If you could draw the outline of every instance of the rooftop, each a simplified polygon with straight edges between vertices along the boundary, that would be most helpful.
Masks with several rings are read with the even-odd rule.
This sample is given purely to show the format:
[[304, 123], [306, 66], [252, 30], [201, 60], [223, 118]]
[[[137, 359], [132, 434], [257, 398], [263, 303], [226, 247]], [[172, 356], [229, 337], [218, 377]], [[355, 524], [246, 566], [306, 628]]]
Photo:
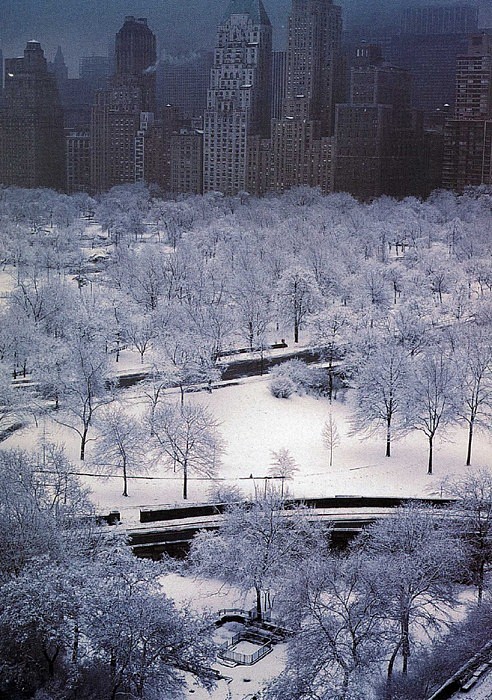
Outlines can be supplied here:
[[253, 21], [257, 24], [270, 25], [270, 21], [263, 4], [262, 0], [230, 0], [228, 8], [222, 18], [222, 22], [224, 22], [232, 15], [237, 14], [244, 15], [242, 14], [250, 15]]

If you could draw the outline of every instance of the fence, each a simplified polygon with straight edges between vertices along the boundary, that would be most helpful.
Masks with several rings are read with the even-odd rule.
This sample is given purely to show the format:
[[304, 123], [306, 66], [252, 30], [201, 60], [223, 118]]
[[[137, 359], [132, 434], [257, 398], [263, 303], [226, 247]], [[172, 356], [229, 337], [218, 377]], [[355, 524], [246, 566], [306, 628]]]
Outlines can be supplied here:
[[248, 641], [250, 637], [247, 632], [240, 632], [222, 645], [219, 649], [218, 656], [223, 659], [229, 660], [241, 665], [252, 665], [258, 661], [271, 651], [272, 645], [270, 641], [268, 641], [263, 644], [254, 652], [250, 654], [244, 654], [234, 651], [234, 646], [238, 644], [241, 641]]

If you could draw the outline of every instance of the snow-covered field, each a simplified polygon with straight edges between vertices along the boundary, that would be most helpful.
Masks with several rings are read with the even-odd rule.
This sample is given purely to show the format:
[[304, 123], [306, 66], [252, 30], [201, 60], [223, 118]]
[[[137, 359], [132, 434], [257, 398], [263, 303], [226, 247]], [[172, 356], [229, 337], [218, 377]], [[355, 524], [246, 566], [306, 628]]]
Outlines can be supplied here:
[[[300, 497], [344, 495], [390, 495], [419, 497], [440, 493], [443, 479], [465, 471], [466, 430], [456, 426], [436, 447], [433, 476], [427, 476], [427, 443], [422, 433], [414, 432], [394, 444], [392, 458], [385, 458], [383, 437], [364, 440], [351, 434], [351, 391], [330, 404], [327, 399], [293, 395], [288, 399], [275, 399], [269, 391], [269, 377], [251, 377], [213, 390], [187, 393], [185, 401], [207, 405], [220, 423], [220, 430], [226, 446], [218, 474], [219, 484], [239, 486], [246, 497], [263, 492], [274, 449], [288, 448], [300, 469], [287, 483], [290, 494]], [[90, 488], [98, 513], [120, 510], [123, 526], [137, 525], [141, 505], [173, 504], [182, 502], [182, 485], [180, 476], [157, 465], [151, 467], [145, 477], [130, 480], [128, 498], [122, 497], [122, 478], [99, 479], [85, 475], [81, 480]], [[285, 662], [286, 645], [281, 643], [255, 665], [230, 668], [217, 662], [216, 668], [223, 677], [211, 695], [190, 681], [188, 692], [198, 700], [240, 700], [253, 697], [267, 681], [280, 673]], [[214, 612], [227, 607], [252, 608], [253, 598], [217, 581], [191, 579], [174, 574], [162, 578], [162, 590], [180, 605]], [[75, 433], [46, 418], [17, 432], [4, 442], [4, 447], [33, 447], [43, 439], [64, 444], [68, 455], [82, 473], [93, 469], [90, 462], [93, 443], [89, 443], [87, 463], [78, 461], [79, 443]], [[340, 445], [334, 450], [333, 467], [329, 467], [329, 455], [322, 439], [322, 429], [331, 410], [340, 436]], [[473, 464], [478, 466], [491, 465], [491, 435], [478, 433], [475, 438]], [[146, 409], [139, 385], [120, 392], [122, 401], [137, 417]], [[210, 480], [190, 478], [189, 499], [195, 502], [207, 500]], [[176, 390], [169, 390], [166, 401], [179, 401], [179, 395]]]
[[[297, 497], [345, 495], [378, 495], [418, 497], [439, 494], [443, 479], [465, 471], [466, 429], [457, 426], [437, 440], [433, 475], [427, 475], [427, 441], [422, 433], [415, 431], [393, 445], [391, 458], [384, 457], [384, 437], [365, 439], [351, 435], [351, 391], [347, 392], [345, 399], [334, 401], [331, 405], [327, 399], [293, 395], [288, 399], [276, 399], [269, 392], [269, 377], [252, 377], [214, 390], [211, 394], [206, 391], [186, 394], [186, 401], [207, 405], [220, 423], [220, 429], [226, 447], [218, 473], [218, 484], [237, 486], [248, 496], [263, 490], [272, 458], [271, 451], [286, 447], [295, 459], [299, 470], [286, 484], [291, 494]], [[98, 511], [121, 510], [124, 525], [130, 525], [136, 522], [140, 505], [174, 504], [182, 501], [181, 476], [154, 464], [144, 477], [130, 480], [128, 499], [122, 496], [122, 479], [82, 477], [83, 482], [90, 488]], [[87, 464], [78, 461], [78, 440], [75, 433], [56, 424], [48, 418], [36, 427], [32, 424], [5, 441], [4, 446], [32, 447], [45, 435], [48, 440], [64, 444], [69, 456], [82, 472], [90, 471], [91, 443], [88, 448]], [[492, 442], [490, 433], [477, 433], [474, 443], [473, 466], [491, 465]], [[340, 446], [334, 449], [333, 466], [329, 467], [329, 455], [322, 439], [322, 429], [331, 410], [340, 435]], [[207, 501], [211, 480], [191, 477], [189, 489], [189, 500], [195, 502]], [[122, 399], [138, 416], [145, 408], [138, 386], [121, 392]], [[178, 401], [178, 393], [172, 391], [167, 394], [167, 401]]]

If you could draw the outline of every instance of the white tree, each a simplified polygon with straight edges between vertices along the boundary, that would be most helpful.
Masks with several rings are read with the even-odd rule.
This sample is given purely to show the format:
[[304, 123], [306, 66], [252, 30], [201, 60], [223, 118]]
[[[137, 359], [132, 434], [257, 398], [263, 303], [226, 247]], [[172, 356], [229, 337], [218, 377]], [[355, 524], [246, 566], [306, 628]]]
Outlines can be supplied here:
[[331, 402], [333, 397], [335, 378], [335, 372], [337, 364], [343, 359], [348, 345], [348, 333], [350, 328], [351, 318], [349, 310], [345, 307], [338, 304], [334, 304], [325, 308], [318, 314], [312, 318], [310, 325], [312, 329], [314, 342], [322, 348], [322, 352], [323, 360], [328, 364], [329, 384], [329, 388], [328, 395]]
[[279, 450], [271, 452], [272, 460], [268, 472], [269, 475], [275, 478], [281, 478], [281, 497], [284, 497], [284, 483], [285, 479], [292, 479], [299, 468], [293, 456], [287, 448], [280, 448]]
[[284, 510], [284, 502], [273, 490], [264, 498], [243, 504], [233, 504], [226, 512], [224, 522], [217, 533], [203, 532], [198, 534], [192, 544], [190, 555], [191, 562], [202, 574], [214, 576], [238, 586], [246, 592], [254, 589], [257, 615], [260, 619], [271, 606], [273, 594], [281, 588], [283, 578], [290, 569], [308, 556], [309, 552], [320, 548], [321, 544], [302, 510]]
[[435, 508], [412, 504], [398, 508], [387, 517], [368, 527], [361, 536], [358, 545], [363, 554], [373, 563], [379, 595], [385, 606], [387, 619], [394, 622], [394, 645], [388, 660], [388, 680], [390, 684], [396, 658], [400, 654], [402, 658], [402, 672], [407, 674], [416, 625], [429, 630], [439, 624], [439, 618], [445, 619], [446, 613], [443, 609], [443, 603], [453, 603], [455, 592], [453, 582], [462, 565], [461, 549], [441, 514]]
[[153, 430], [159, 453], [170, 466], [181, 471], [183, 478], [183, 499], [188, 499], [188, 481], [190, 474], [195, 473], [202, 477], [211, 478], [216, 475], [223, 449], [223, 444], [218, 431], [218, 423], [207, 408], [199, 405], [186, 404], [181, 406], [166, 404], [159, 404], [154, 412], [153, 425]]
[[313, 274], [300, 266], [294, 265], [283, 272], [277, 286], [277, 296], [279, 313], [293, 328], [294, 342], [299, 343], [299, 333], [302, 328], [308, 314], [315, 312], [321, 305], [321, 294]]
[[451, 359], [445, 355], [444, 350], [430, 349], [425, 352], [414, 360], [413, 370], [415, 374], [409, 388], [407, 413], [409, 424], [418, 430], [422, 431], [427, 438], [429, 447], [428, 464], [428, 474], [433, 474], [433, 451], [435, 437], [439, 430], [443, 430], [456, 419], [456, 410], [455, 406], [457, 393], [456, 377]]
[[490, 341], [490, 329], [472, 326], [463, 329], [465, 336], [460, 338], [460, 345], [456, 355], [456, 367], [460, 390], [460, 400], [457, 405], [459, 419], [468, 426], [468, 436], [466, 465], [470, 466], [471, 462], [474, 432], [477, 427], [490, 428], [492, 417], [492, 345]]
[[330, 457], [329, 464], [331, 468], [333, 465], [333, 457], [334, 451], [340, 444], [340, 436], [336, 422], [331, 411], [324, 425], [322, 435], [324, 444], [329, 451]]
[[332, 698], [338, 700], [361, 700], [368, 695], [368, 681], [374, 665], [382, 660], [384, 652], [384, 626], [385, 610], [370, 577], [371, 566], [359, 555], [338, 556], [328, 553], [321, 557], [316, 554], [301, 567], [294, 568], [285, 584], [287, 623], [295, 632], [288, 649], [288, 658], [285, 671], [267, 687], [266, 700], [309, 700], [313, 698]]
[[127, 320], [126, 327], [126, 334], [128, 339], [139, 353], [141, 364], [144, 364], [144, 355], [152, 348], [152, 344], [158, 333], [156, 316], [150, 313], [144, 314], [135, 311]]
[[50, 414], [54, 421], [71, 429], [80, 436], [80, 460], [84, 461], [89, 432], [95, 415], [98, 410], [112, 401], [113, 397], [108, 387], [108, 356], [96, 346], [82, 336], [74, 339], [68, 344], [69, 354], [69, 359], [60, 378], [60, 390], [59, 394], [62, 403], [60, 412]]
[[97, 424], [100, 434], [97, 440], [95, 449], [92, 456], [92, 460], [97, 469], [110, 472], [114, 470], [121, 472], [123, 479], [123, 496], [128, 497], [128, 482], [129, 472], [140, 473], [146, 469], [145, 438], [145, 432], [139, 421], [120, 406], [111, 405], [101, 409], [97, 418]]
[[454, 525], [458, 535], [463, 541], [468, 572], [471, 582], [477, 587], [478, 601], [482, 601], [487, 581], [487, 575], [492, 565], [492, 472], [488, 469], [483, 468], [474, 470], [460, 477], [445, 481], [443, 485], [446, 494], [457, 500], [450, 505], [450, 523]]
[[405, 427], [405, 407], [410, 381], [410, 371], [408, 353], [400, 346], [390, 340], [385, 342], [386, 338], [380, 338], [378, 344], [369, 355], [363, 356], [358, 364], [355, 382], [355, 397], [356, 406], [353, 421], [353, 431], [371, 434], [383, 428], [385, 432], [386, 444], [386, 457], [390, 457], [392, 440], [397, 436], [403, 434]]

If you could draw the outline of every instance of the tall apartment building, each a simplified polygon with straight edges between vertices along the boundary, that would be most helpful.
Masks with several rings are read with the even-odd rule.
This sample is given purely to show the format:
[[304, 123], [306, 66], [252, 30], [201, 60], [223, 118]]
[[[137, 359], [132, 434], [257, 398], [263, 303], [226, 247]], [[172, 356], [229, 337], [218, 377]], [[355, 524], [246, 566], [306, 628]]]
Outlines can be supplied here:
[[350, 103], [337, 105], [334, 147], [333, 186], [336, 191], [346, 191], [363, 200], [369, 200], [384, 194], [399, 196], [416, 193], [419, 163], [417, 157], [421, 150], [422, 130], [416, 113], [411, 110], [410, 101], [411, 78], [408, 71], [383, 63], [379, 53], [366, 44], [357, 50], [358, 60], [351, 70], [350, 93]]
[[122, 28], [117, 32], [115, 42], [115, 74], [112, 81], [116, 86], [133, 84], [138, 86], [142, 93], [142, 111], [151, 111], [155, 110], [156, 64], [157, 56], [155, 35], [148, 26], [146, 18], [136, 18], [132, 16], [126, 16]]
[[66, 163], [66, 180], [65, 189], [68, 194], [83, 192], [89, 193], [91, 190], [91, 182], [90, 178], [91, 172], [90, 130], [79, 130], [65, 129]]
[[268, 136], [270, 121], [272, 31], [271, 24], [261, 0], [230, 0], [229, 6], [218, 27], [213, 66], [211, 70], [206, 110], [204, 116], [203, 191], [219, 191], [230, 196], [246, 189], [248, 144], [249, 139], [254, 136]]
[[110, 77], [110, 59], [106, 56], [93, 55], [87, 56], [81, 58], [79, 64], [79, 77], [86, 85], [93, 96], [97, 90], [106, 88]]
[[271, 107], [271, 119], [281, 119], [283, 112], [283, 107], [286, 95], [287, 83], [287, 52], [283, 50], [281, 51], [274, 51], [272, 55], [272, 85], [271, 92], [272, 96]]
[[[142, 179], [142, 150], [145, 146], [145, 135], [151, 133], [152, 119], [142, 120], [141, 113], [153, 113], [155, 108], [155, 79], [156, 45], [155, 37], [147, 24], [147, 19], [127, 16], [122, 27], [116, 36], [115, 47], [115, 73], [110, 80], [109, 88], [97, 91], [91, 115], [91, 173], [92, 191], [102, 192], [116, 185], [129, 184]], [[141, 128], [143, 122], [146, 128]]]
[[330, 138], [333, 132], [335, 103], [343, 98], [343, 74], [340, 48], [342, 27], [341, 8], [329, 0], [293, 0], [288, 27], [287, 70], [286, 96], [283, 104], [282, 117], [272, 121], [271, 149], [272, 153], [271, 179], [271, 190], [282, 191], [298, 185], [318, 186], [324, 191], [330, 191], [329, 162], [331, 147]]
[[213, 51], [200, 51], [188, 56], [176, 58], [168, 56], [161, 59], [157, 69], [157, 94], [158, 103], [163, 106], [172, 105], [179, 108], [183, 118], [190, 119], [202, 116], [207, 105], [207, 92], [209, 84], [210, 72], [213, 62]]
[[455, 99], [455, 76], [457, 56], [466, 52], [469, 34], [478, 30], [478, 6], [462, 3], [455, 4], [415, 7], [408, 8], [402, 14], [400, 35], [393, 38], [390, 51], [386, 54], [391, 62], [410, 70], [413, 76], [412, 103], [414, 107], [421, 110], [432, 119], [432, 114], [449, 104], [454, 109]]
[[5, 76], [4, 105], [0, 113], [0, 182], [7, 185], [15, 185], [28, 188], [41, 187], [64, 189], [64, 145], [63, 116], [55, 78], [48, 70], [47, 62], [40, 44], [36, 41], [28, 41], [23, 57], [5, 60]]
[[426, 35], [461, 34], [466, 34], [476, 31], [478, 20], [478, 6], [471, 4], [454, 4], [452, 5], [409, 7], [403, 11], [401, 19], [401, 30], [403, 34]]
[[181, 127], [178, 132], [172, 135], [170, 140], [171, 168], [171, 192], [177, 193], [201, 194], [203, 190], [203, 130], [191, 125], [187, 127]]
[[455, 118], [446, 123], [444, 141], [443, 186], [460, 192], [469, 185], [492, 184], [492, 32], [482, 32], [471, 35], [467, 54], [459, 57], [456, 74], [456, 99]]

